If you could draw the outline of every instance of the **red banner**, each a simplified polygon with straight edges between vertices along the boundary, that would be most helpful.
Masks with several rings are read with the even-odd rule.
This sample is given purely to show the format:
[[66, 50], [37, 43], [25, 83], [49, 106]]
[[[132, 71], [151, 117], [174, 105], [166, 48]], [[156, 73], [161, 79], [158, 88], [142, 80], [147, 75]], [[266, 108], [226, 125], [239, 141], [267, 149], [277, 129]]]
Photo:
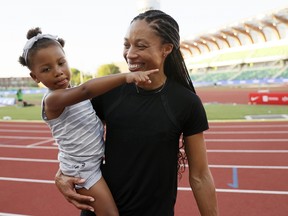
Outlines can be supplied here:
[[284, 105], [288, 105], [288, 93], [250, 93], [249, 96], [249, 100], [250, 104], [273, 104]]

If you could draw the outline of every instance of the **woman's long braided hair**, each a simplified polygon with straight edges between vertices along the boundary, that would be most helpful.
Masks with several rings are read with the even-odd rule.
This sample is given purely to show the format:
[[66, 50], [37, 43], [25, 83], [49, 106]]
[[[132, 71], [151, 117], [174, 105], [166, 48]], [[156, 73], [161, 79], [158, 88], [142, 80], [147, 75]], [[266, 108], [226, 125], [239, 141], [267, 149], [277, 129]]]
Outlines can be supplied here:
[[[162, 38], [163, 43], [173, 43], [173, 49], [171, 53], [167, 57], [164, 64], [164, 72], [167, 77], [174, 80], [183, 86], [192, 91], [196, 94], [192, 81], [190, 77], [180, 49], [180, 42], [179, 27], [177, 22], [169, 15], [159, 10], [149, 10], [140, 14], [133, 19], [131, 23], [136, 20], [145, 20], [155, 32], [158, 36]], [[178, 158], [178, 173], [181, 178], [181, 173], [185, 172], [185, 162], [187, 161], [187, 157], [184, 151], [182, 151], [184, 147], [184, 143], [181, 135], [180, 140]]]

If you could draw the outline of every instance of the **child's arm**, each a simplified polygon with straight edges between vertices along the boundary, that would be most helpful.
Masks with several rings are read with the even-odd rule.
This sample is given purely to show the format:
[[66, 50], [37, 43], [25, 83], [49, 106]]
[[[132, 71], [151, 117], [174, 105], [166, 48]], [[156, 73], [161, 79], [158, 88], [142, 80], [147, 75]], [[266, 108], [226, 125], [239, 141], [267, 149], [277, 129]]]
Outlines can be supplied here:
[[45, 99], [45, 108], [50, 112], [61, 113], [63, 109], [67, 106], [69, 106], [102, 94], [112, 89], [125, 83], [129, 83], [133, 82], [138, 83], [151, 83], [151, 80], [149, 79], [149, 75], [158, 71], [158, 69], [154, 69], [156, 70], [151, 70], [143, 72], [135, 72], [123, 73], [96, 78], [90, 80], [76, 87], [66, 89], [62, 89], [56, 90], [50, 93]]

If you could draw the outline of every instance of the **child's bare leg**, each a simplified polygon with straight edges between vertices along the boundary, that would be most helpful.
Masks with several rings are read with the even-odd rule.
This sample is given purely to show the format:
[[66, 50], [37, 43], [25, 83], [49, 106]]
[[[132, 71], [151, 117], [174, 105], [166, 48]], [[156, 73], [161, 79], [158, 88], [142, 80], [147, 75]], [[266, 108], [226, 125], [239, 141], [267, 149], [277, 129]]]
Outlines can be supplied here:
[[84, 188], [78, 189], [77, 188], [77, 192], [84, 195], [88, 195], [94, 197], [95, 201], [91, 203], [91, 205], [94, 209], [95, 212], [97, 216], [119, 216], [118, 210], [115, 203], [111, 193], [103, 177], [101, 177], [99, 181], [95, 184], [88, 190]]

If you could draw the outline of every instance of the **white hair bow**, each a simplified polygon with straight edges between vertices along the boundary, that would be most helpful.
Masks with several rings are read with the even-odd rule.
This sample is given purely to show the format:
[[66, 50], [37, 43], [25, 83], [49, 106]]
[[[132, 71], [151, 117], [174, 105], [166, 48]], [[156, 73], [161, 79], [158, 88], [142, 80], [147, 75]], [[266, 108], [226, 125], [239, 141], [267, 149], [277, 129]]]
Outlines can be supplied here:
[[55, 40], [57, 43], [58, 36], [56, 36], [48, 34], [39, 34], [29, 39], [26, 43], [23, 50], [23, 56], [25, 60], [25, 62], [27, 62], [27, 58], [29, 50], [33, 47], [34, 43], [41, 39], [45, 38]]

